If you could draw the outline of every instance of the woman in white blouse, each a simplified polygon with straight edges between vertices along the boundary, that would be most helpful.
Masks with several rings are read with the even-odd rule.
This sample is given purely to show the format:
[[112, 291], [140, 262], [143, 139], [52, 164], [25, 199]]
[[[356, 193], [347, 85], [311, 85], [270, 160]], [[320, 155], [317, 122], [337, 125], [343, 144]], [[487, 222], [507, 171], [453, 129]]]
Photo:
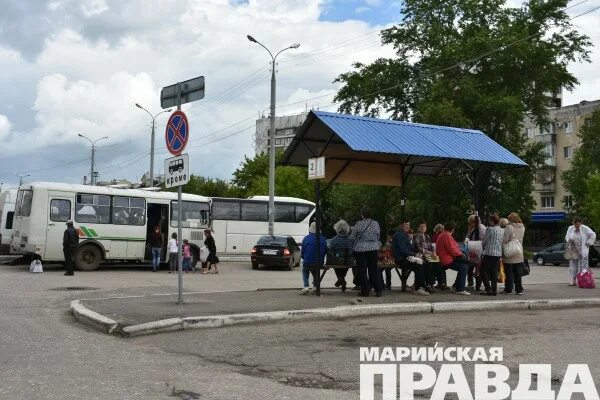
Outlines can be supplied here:
[[569, 272], [571, 279], [569, 286], [576, 286], [577, 282], [577, 275], [583, 270], [589, 268], [589, 249], [594, 243], [596, 239], [596, 235], [591, 228], [582, 224], [582, 220], [578, 217], [573, 217], [573, 225], [568, 228], [565, 239], [567, 252], [570, 253], [569, 268]]

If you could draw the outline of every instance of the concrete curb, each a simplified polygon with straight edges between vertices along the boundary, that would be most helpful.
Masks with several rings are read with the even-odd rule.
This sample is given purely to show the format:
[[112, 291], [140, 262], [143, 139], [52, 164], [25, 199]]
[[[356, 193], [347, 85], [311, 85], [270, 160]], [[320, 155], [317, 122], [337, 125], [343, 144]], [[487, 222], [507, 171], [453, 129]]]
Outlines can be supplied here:
[[75, 318], [82, 323], [89, 325], [106, 333], [111, 334], [118, 330], [119, 324], [115, 321], [98, 313], [87, 308], [80, 303], [80, 300], [73, 300], [71, 303], [70, 308]]
[[118, 333], [125, 337], [131, 337], [165, 332], [195, 329], [217, 328], [236, 325], [266, 323], [280, 321], [336, 320], [361, 316], [398, 315], [477, 311], [490, 311], [569, 308], [580, 307], [600, 307], [600, 298], [576, 298], [574, 299], [553, 299], [478, 301], [444, 302], [431, 303], [425, 302], [341, 306], [329, 308], [264, 312], [194, 317], [172, 318], [123, 327], [117, 322], [87, 308], [77, 300], [71, 301], [71, 310], [79, 321], [92, 326], [106, 333]]

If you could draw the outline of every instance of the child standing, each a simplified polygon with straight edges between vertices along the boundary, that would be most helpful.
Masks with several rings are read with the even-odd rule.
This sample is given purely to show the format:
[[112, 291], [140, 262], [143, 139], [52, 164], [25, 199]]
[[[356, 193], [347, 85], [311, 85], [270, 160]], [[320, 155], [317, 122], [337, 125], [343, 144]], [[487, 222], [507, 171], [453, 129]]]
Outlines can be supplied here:
[[178, 266], [178, 246], [177, 233], [173, 232], [171, 239], [168, 241], [169, 257], [169, 269], [170, 267], [169, 273], [177, 272]]
[[184, 239], [183, 242], [183, 246], [182, 251], [183, 255], [182, 266], [183, 271], [187, 273], [187, 272], [192, 271], [192, 257], [188, 239]]

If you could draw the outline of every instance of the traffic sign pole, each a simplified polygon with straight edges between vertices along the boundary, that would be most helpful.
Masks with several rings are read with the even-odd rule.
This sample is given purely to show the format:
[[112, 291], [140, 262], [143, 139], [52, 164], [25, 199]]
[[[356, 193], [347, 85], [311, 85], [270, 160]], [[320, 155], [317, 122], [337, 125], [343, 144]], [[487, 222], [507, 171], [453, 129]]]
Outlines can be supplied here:
[[[183, 304], [182, 283], [183, 276], [182, 267], [182, 245], [183, 241], [182, 234], [182, 186], [178, 186], [178, 241], [178, 299], [177, 304]], [[181, 109], [181, 86], [178, 81], [176, 89], [177, 91], [177, 110], [180, 111]], [[188, 137], [189, 135], [189, 126], [188, 128]]]

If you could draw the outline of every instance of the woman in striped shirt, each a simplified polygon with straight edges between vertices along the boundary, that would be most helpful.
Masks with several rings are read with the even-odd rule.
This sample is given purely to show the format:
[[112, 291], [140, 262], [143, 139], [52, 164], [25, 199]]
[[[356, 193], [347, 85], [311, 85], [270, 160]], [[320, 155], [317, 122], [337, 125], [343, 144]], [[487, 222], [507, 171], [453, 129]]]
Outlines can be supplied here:
[[359, 276], [361, 296], [369, 296], [371, 287], [374, 289], [377, 297], [381, 297], [383, 289], [381, 275], [378, 266], [378, 252], [381, 246], [380, 237], [380, 227], [377, 221], [372, 219], [370, 210], [365, 206], [361, 211], [362, 219], [356, 223], [352, 230], [351, 239], [354, 245], [353, 249]]
[[483, 255], [482, 260], [482, 268], [481, 272], [482, 276], [482, 280], [486, 291], [481, 293], [482, 295], [493, 296], [497, 296], [497, 284], [500, 261], [502, 254], [502, 246], [504, 231], [499, 225], [500, 217], [496, 214], [492, 214], [489, 219], [490, 225], [486, 230], [482, 240]]

